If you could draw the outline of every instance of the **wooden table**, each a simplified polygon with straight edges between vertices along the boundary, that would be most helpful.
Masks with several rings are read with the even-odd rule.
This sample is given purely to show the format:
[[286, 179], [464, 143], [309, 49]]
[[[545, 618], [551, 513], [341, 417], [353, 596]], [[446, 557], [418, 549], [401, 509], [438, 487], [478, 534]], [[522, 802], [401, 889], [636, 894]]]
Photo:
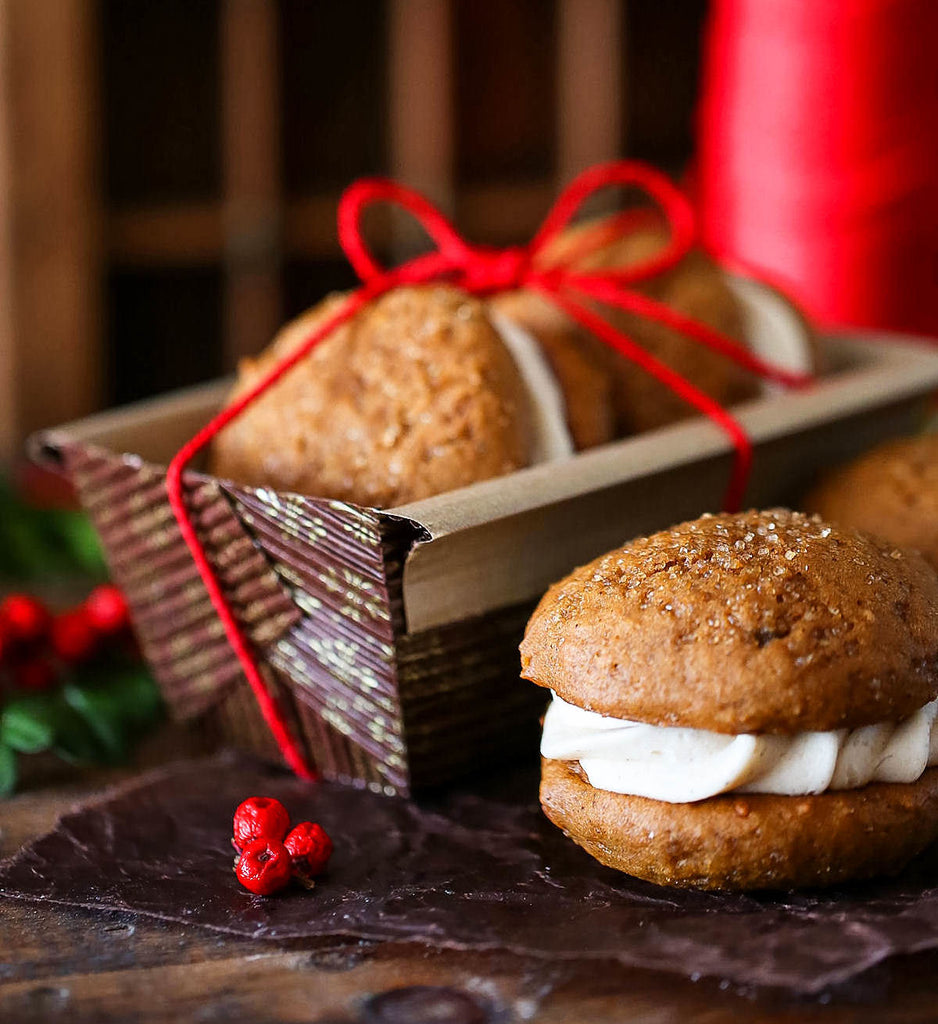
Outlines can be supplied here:
[[[864, 981], [861, 995], [824, 1004], [751, 998], [723, 990], [714, 982], [693, 983], [674, 976], [601, 965], [556, 971], [534, 961], [503, 955], [467, 955], [399, 945], [287, 946], [234, 938], [118, 913], [99, 913], [7, 900], [0, 901], [0, 1020], [25, 1024], [32, 1021], [207, 1022], [318, 1022], [322, 1024], [393, 1021], [421, 1024], [411, 1016], [388, 1016], [390, 1001], [379, 994], [404, 986], [441, 986], [457, 991], [441, 998], [459, 999], [462, 992], [491, 1010], [476, 1020], [502, 1024], [532, 1020], [552, 1024], [735, 1022], [930, 1022], [938, 1020], [938, 955], [909, 956], [876, 969]], [[89, 791], [86, 785], [40, 789], [0, 804], [0, 855], [6, 856], [31, 837], [51, 827], [57, 816]], [[455, 1018], [438, 1015], [424, 1020], [457, 1024]]]

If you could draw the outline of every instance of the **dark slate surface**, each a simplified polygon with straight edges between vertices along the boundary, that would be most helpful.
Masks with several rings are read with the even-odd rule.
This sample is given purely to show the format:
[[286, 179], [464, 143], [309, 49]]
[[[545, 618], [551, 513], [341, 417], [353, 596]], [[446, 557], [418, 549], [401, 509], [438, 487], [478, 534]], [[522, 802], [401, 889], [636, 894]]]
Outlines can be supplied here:
[[[845, 982], [890, 956], [938, 948], [938, 850], [932, 849], [899, 878], [827, 892], [749, 896], [673, 891], [632, 879], [601, 867], [544, 820], [533, 800], [536, 779], [520, 777], [494, 786], [499, 798], [465, 792], [420, 805], [330, 783], [308, 784], [228, 755], [162, 769], [63, 817], [53, 832], [32, 842], [0, 866], [0, 893], [7, 896], [136, 913], [272, 941], [342, 937], [391, 941], [416, 941], [451, 949], [500, 949], [557, 961], [609, 960], [694, 977], [713, 976], [738, 986], [771, 987], [808, 995]], [[272, 795], [284, 801], [295, 820], [319, 820], [331, 834], [337, 847], [329, 870], [312, 893], [297, 888], [273, 898], [253, 897], [239, 887], [232, 871], [231, 814], [248, 795]]]

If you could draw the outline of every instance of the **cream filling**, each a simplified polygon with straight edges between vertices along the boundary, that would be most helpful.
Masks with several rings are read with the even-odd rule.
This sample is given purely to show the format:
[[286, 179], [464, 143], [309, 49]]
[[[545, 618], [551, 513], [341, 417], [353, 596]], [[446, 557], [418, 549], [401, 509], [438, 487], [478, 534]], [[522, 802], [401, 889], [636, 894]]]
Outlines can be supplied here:
[[656, 726], [608, 717], [569, 704], [554, 694], [545, 717], [540, 754], [549, 759], [578, 761], [590, 784], [598, 789], [675, 803], [690, 803], [728, 792], [801, 795], [862, 787], [870, 782], [912, 783], [918, 780], [928, 766], [938, 765], [938, 700], [930, 702], [902, 722], [876, 724], [852, 730], [801, 733], [794, 735], [726, 735], [704, 730]]
[[512, 356], [529, 396], [532, 413], [533, 436], [531, 458], [532, 465], [564, 458], [574, 454], [575, 447], [567, 425], [566, 406], [561, 389], [539, 344], [528, 332], [506, 317], [490, 310], [490, 319]]

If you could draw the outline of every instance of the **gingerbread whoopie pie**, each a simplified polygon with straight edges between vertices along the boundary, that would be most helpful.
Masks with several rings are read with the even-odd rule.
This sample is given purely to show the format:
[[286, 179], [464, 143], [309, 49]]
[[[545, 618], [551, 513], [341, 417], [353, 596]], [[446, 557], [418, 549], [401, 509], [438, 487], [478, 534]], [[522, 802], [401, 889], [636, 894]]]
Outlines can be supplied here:
[[882, 444], [854, 461], [830, 474], [806, 499], [805, 506], [838, 525], [865, 530], [894, 544], [917, 549], [938, 569], [938, 434], [932, 433]]
[[523, 676], [554, 693], [543, 724], [540, 800], [546, 815], [578, 844], [607, 866], [660, 884], [730, 890], [819, 886], [896, 871], [938, 836], [938, 700], [938, 577], [919, 555], [803, 514], [782, 510], [704, 517], [625, 545], [580, 568], [548, 591], [531, 617], [521, 647]]
[[[384, 508], [400, 505], [573, 453], [562, 394], [535, 341], [509, 321], [495, 321], [480, 301], [452, 286], [413, 286], [387, 292], [330, 335], [222, 430], [212, 449], [211, 472], [239, 482]], [[251, 388], [339, 308], [344, 296], [332, 296], [285, 327], [259, 358], [242, 360], [229, 404]]]

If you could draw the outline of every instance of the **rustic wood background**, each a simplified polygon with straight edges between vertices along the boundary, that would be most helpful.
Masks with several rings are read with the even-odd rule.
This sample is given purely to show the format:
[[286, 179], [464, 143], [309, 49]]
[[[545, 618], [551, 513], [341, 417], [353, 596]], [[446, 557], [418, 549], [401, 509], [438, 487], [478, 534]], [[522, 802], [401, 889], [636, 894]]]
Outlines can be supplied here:
[[[680, 172], [691, 153], [698, 47], [706, 0], [263, 0], [0, 0], [0, 461], [12, 454], [26, 433], [93, 410], [220, 374], [267, 342], [281, 320], [354, 280], [335, 243], [334, 212], [341, 187], [361, 174], [388, 173], [430, 192], [476, 240], [503, 244], [529, 236], [561, 184], [589, 163], [622, 155], [635, 155]], [[387, 253], [401, 252], [414, 242], [406, 224], [392, 219], [373, 225], [374, 237]]]

